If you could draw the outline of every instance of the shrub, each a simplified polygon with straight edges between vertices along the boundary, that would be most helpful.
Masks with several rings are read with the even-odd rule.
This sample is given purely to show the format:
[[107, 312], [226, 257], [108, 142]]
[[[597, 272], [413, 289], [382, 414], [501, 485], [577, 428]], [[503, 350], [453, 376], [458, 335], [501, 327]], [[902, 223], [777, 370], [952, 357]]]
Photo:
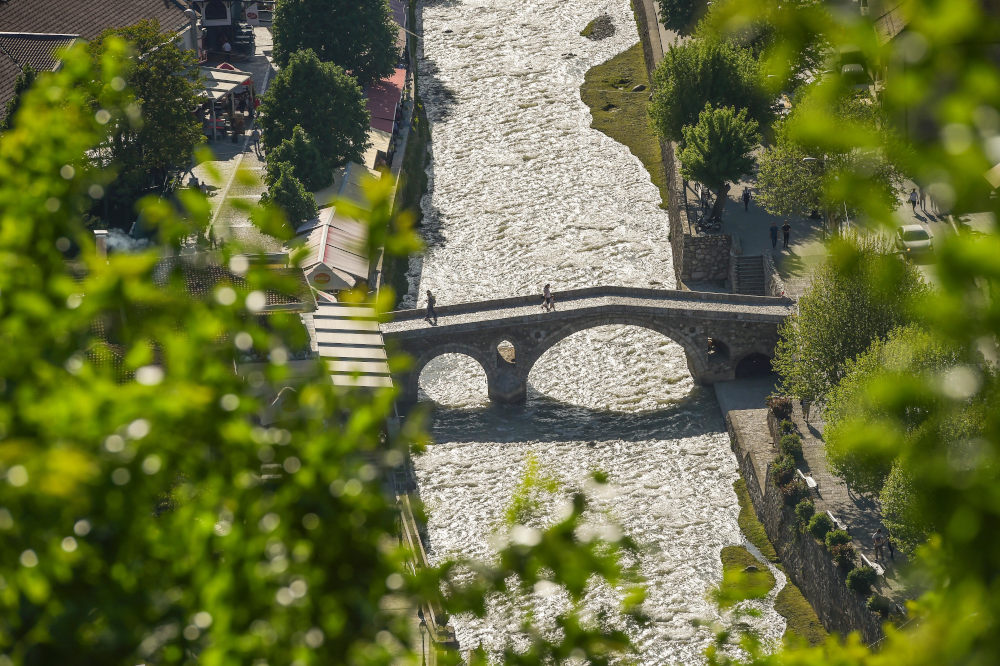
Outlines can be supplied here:
[[274, 204], [284, 212], [288, 223], [294, 230], [300, 223], [317, 216], [317, 207], [314, 197], [294, 175], [292, 166], [285, 162], [281, 162], [276, 164], [279, 175], [272, 186], [261, 196], [261, 204]]
[[849, 543], [851, 541], [851, 537], [847, 531], [839, 529], [828, 532], [825, 536], [825, 543], [828, 549], [831, 549], [836, 546]]
[[828, 532], [833, 529], [833, 523], [829, 516], [825, 513], [820, 513], [813, 516], [810, 520], [808, 526], [809, 532], [818, 539], [823, 540]]
[[838, 566], [845, 569], [850, 567], [855, 563], [856, 557], [856, 551], [853, 545], [848, 543], [834, 545], [830, 550], [831, 554], [834, 561]]
[[791, 481], [795, 473], [795, 462], [793, 458], [789, 456], [782, 455], [775, 460], [772, 466], [772, 472], [775, 476], [775, 481], [779, 487], [784, 485]]
[[864, 566], [852, 569], [847, 575], [846, 584], [848, 588], [860, 594], [867, 594], [876, 580], [876, 574], [873, 568]]
[[281, 176], [281, 163], [287, 163], [291, 166], [293, 175], [301, 181], [306, 188], [311, 191], [321, 189], [331, 182], [332, 166], [326, 163], [321, 152], [300, 125], [295, 125], [291, 139], [284, 140], [271, 150], [266, 157], [268, 161], [265, 182], [270, 188]]
[[880, 615], [883, 618], [887, 618], [893, 609], [893, 604], [889, 599], [882, 595], [876, 593], [871, 595], [867, 601], [867, 608], [871, 611]]
[[787, 434], [795, 432], [795, 426], [793, 422], [787, 419], [780, 421], [779, 427], [782, 434]]
[[800, 524], [804, 526], [808, 524], [815, 512], [815, 508], [813, 502], [808, 499], [803, 499], [794, 507], [795, 514]]
[[781, 420], [788, 420], [792, 413], [793, 405], [790, 398], [783, 396], [768, 396], [766, 403], [775, 417]]
[[800, 479], [794, 479], [780, 487], [785, 504], [789, 506], [794, 506], [808, 495], [808, 488], [805, 482]]
[[801, 458], [802, 452], [802, 439], [798, 434], [794, 433], [782, 435], [779, 444], [779, 449], [782, 455], [786, 455], [795, 458]]

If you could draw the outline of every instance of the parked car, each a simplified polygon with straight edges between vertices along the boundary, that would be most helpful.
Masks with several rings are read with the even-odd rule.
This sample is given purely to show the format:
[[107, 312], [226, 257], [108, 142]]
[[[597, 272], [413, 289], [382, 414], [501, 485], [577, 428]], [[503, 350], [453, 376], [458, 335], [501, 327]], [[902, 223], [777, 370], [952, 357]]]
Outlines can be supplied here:
[[922, 226], [913, 224], [915, 225], [904, 225], [897, 229], [895, 240], [896, 248], [902, 253], [907, 256], [912, 256], [929, 253], [933, 250], [933, 242], [931, 234]]

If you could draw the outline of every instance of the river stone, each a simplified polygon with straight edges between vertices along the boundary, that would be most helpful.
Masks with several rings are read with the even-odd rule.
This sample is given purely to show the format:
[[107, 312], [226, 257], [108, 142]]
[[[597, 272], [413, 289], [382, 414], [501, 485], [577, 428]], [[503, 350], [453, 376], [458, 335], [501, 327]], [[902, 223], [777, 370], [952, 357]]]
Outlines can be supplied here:
[[644, 84], [638, 84], [631, 89], [632, 92], [640, 92], [646, 89], [646, 85]]
[[747, 574], [759, 572], [759, 568], [757, 566], [753, 565], [748, 565], [743, 569], [743, 573], [747, 573]]

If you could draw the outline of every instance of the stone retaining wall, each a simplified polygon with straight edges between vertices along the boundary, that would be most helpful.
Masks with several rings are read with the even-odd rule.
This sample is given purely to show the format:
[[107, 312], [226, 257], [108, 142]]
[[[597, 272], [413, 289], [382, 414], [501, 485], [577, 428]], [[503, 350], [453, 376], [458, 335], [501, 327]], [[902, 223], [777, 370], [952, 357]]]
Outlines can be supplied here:
[[[820, 545], [810, 534], [800, 532], [794, 513], [784, 503], [780, 491], [771, 477], [771, 461], [757, 461], [759, 467], [766, 470], [763, 482], [758, 478], [751, 452], [746, 450], [728, 414], [726, 420], [732, 448], [736, 456], [756, 513], [784, 566], [787, 574], [810, 602], [827, 631], [844, 635], [857, 630], [865, 643], [873, 643], [884, 637], [881, 619], [866, 608], [866, 600], [846, 587], [845, 574], [835, 564], [824, 546]], [[761, 429], [768, 426], [761, 422]]]

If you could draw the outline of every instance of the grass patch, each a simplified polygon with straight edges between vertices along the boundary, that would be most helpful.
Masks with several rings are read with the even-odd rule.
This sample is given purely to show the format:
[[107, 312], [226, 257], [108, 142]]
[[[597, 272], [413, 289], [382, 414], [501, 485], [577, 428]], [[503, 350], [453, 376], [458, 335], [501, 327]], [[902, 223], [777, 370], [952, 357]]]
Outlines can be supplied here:
[[793, 644], [805, 642], [813, 646], [818, 645], [825, 641], [828, 635], [810, 604], [795, 585], [790, 582], [776, 595], [774, 607], [779, 614], [786, 618], [787, 622], [784, 638], [787, 643]]
[[738, 523], [742, 532], [747, 539], [751, 543], [771, 562], [777, 563], [779, 559], [775, 550], [768, 538], [763, 525], [758, 519], [754, 511], [744, 478], [740, 478], [732, 485], [737, 496], [740, 508]]
[[767, 565], [759, 561], [743, 546], [725, 546], [720, 553], [723, 566], [723, 579], [719, 586], [712, 591], [713, 600], [721, 607], [727, 607], [747, 599], [759, 599], [765, 597], [775, 585], [775, 579]]
[[[588, 71], [581, 89], [581, 98], [593, 113], [591, 127], [600, 131], [627, 147], [643, 164], [661, 195], [661, 207], [666, 207], [667, 197], [667, 180], [659, 141], [650, 124], [647, 113], [649, 83], [641, 43], [637, 43], [622, 53]], [[640, 84], [646, 86], [645, 90], [633, 93], [632, 88]]]

